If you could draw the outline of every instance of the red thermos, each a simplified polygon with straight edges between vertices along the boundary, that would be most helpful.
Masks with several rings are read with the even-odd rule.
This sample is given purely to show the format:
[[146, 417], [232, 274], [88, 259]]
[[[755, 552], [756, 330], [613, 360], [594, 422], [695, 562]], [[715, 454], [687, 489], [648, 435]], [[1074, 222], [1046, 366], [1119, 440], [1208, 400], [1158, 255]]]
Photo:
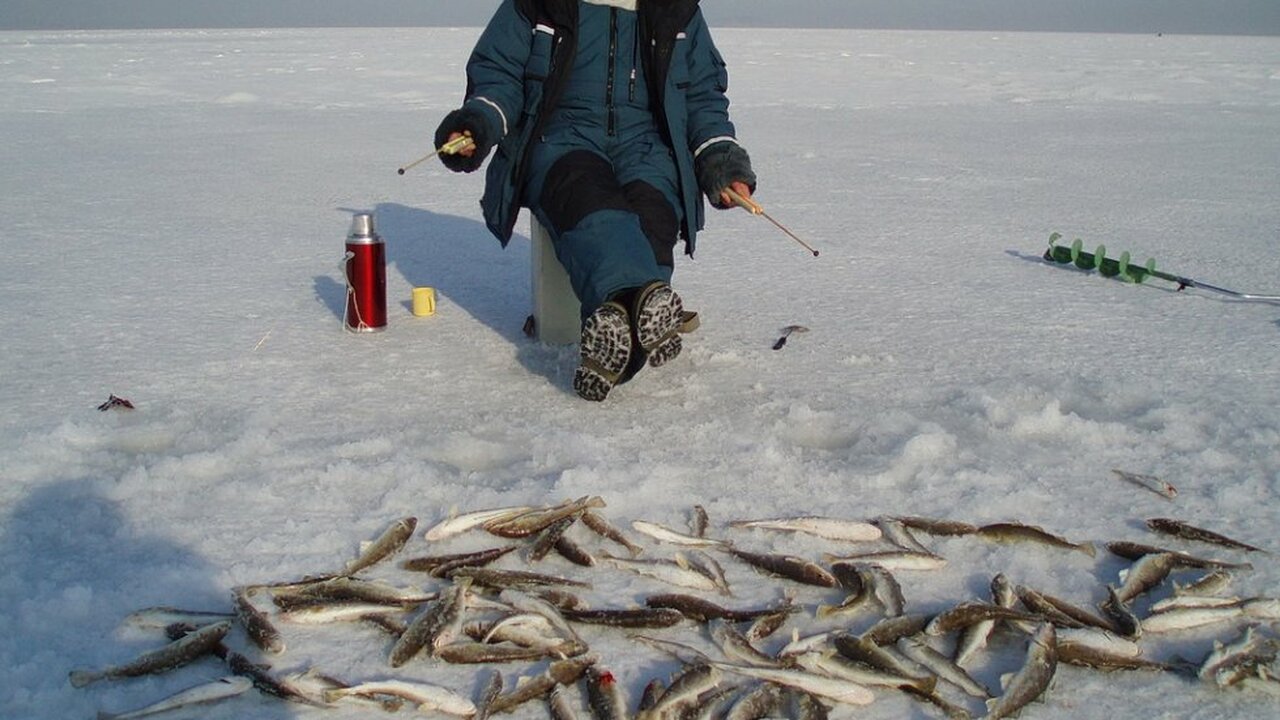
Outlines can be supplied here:
[[347, 329], [354, 332], [376, 332], [385, 328], [387, 319], [385, 259], [385, 244], [375, 231], [373, 215], [369, 213], [358, 213], [353, 218], [351, 228], [346, 240], [346, 253], [344, 267], [347, 283], [347, 292], [344, 324]]

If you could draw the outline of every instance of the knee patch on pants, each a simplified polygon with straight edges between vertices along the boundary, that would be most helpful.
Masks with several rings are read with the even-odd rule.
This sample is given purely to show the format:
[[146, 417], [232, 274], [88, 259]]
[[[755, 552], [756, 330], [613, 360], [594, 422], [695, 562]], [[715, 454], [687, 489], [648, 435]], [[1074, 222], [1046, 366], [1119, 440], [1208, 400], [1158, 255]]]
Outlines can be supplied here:
[[556, 160], [548, 170], [538, 202], [557, 233], [564, 233], [576, 227], [582, 219], [596, 211], [610, 209], [629, 211], [630, 207], [611, 165], [605, 158], [586, 150], [572, 150]]
[[639, 217], [643, 231], [651, 244], [656, 260], [660, 266], [674, 267], [674, 248], [679, 230], [677, 217], [675, 211], [663, 193], [651, 184], [638, 180], [627, 184], [622, 190], [632, 211]]

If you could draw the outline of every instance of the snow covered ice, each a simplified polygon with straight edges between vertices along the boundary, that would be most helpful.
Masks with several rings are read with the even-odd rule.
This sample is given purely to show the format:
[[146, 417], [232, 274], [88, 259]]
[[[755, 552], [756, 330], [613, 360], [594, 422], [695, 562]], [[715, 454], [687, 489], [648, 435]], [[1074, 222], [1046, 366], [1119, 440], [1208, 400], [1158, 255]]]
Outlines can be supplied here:
[[[459, 102], [474, 29], [0, 33], [0, 217], [5, 218], [0, 355], [0, 716], [64, 719], [141, 706], [223, 672], [213, 661], [162, 676], [70, 689], [67, 671], [124, 662], [157, 640], [118, 629], [122, 617], [150, 605], [227, 610], [232, 587], [334, 570], [397, 518], [416, 515], [426, 528], [450, 512], [600, 495], [617, 525], [639, 518], [681, 528], [695, 503], [708, 509], [714, 535], [733, 519], [805, 514], [868, 519], [884, 513], [1035, 524], [1078, 541], [1138, 540], [1236, 560], [1243, 556], [1149, 535], [1144, 518], [1175, 517], [1280, 551], [1280, 305], [1239, 303], [1155, 281], [1137, 287], [1040, 260], [1050, 232], [1157, 259], [1160, 268], [1241, 291], [1280, 293], [1280, 38], [718, 29], [715, 36], [730, 64], [734, 119], [760, 173], [759, 201], [822, 254], [815, 259], [761, 219], [740, 211], [712, 212], [696, 260], [678, 260], [675, 285], [703, 321], [677, 361], [618, 389], [600, 406], [579, 401], [570, 386], [576, 351], [527, 341], [528, 242], [501, 250], [478, 218], [482, 175], [454, 176], [433, 161], [399, 177], [394, 170], [426, 152], [437, 121]], [[1091, 605], [1124, 565], [1118, 558], [953, 538], [933, 542], [949, 567], [934, 573], [900, 573], [910, 608], [926, 613], [984, 594], [992, 573]], [[1062, 669], [1048, 695], [1022, 717], [1260, 717], [1275, 713], [1274, 697], [1222, 690], [1175, 675]], [[340, 259], [351, 212], [373, 211], [388, 246], [389, 328], [376, 336], [343, 333]], [[279, 672], [315, 666], [352, 681], [386, 677], [386, 641], [371, 629], [290, 628], [290, 650], [269, 660]], [[675, 665], [608, 632], [587, 635], [634, 700], [645, 682]], [[198, 712], [208, 718], [357, 717], [291, 705], [253, 693]], [[1151, 641], [1151, 654], [1199, 659], [1232, 628], [1215, 627]], [[1280, 567], [1267, 554], [1233, 584], [1238, 595], [1280, 595]], [[751, 549], [819, 556], [826, 541], [750, 532]], [[485, 674], [423, 662], [404, 669], [471, 694]], [[924, 717], [935, 712], [884, 691], [859, 718]], [[778, 601], [780, 583], [739, 570], [736, 603]], [[635, 577], [595, 587], [600, 603], [640, 603], [649, 586]], [[1112, 467], [1159, 476], [1180, 490], [1172, 502], [1112, 476]], [[436, 317], [412, 317], [409, 289], [429, 284], [440, 293]], [[989, 686], [1022, 658], [1013, 646], [980, 671]], [[111, 393], [133, 401], [136, 411], [96, 411]], [[772, 351], [783, 326], [811, 328]]]

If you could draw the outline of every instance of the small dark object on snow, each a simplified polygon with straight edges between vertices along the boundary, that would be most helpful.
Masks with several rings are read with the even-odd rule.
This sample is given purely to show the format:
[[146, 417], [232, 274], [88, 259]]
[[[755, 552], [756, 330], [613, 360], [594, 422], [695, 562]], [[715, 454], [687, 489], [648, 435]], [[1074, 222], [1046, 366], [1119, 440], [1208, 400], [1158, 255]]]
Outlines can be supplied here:
[[135, 409], [133, 404], [129, 400], [116, 396], [112, 393], [107, 401], [98, 406], [97, 409], [104, 412], [115, 408], [131, 410]]
[[791, 325], [783, 329], [781, 335], [773, 346], [773, 350], [779, 350], [783, 348], [787, 342], [789, 336], [793, 333], [804, 333], [809, 332], [809, 328], [798, 325]]

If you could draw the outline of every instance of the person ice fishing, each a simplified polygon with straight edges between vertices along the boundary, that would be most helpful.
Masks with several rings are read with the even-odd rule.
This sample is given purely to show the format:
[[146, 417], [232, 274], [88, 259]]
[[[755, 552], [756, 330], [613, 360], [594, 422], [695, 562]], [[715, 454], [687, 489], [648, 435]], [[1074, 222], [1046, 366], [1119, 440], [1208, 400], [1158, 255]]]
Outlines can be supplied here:
[[505, 246], [510, 239], [520, 207], [528, 208], [546, 229], [582, 307], [580, 361], [572, 384], [580, 397], [598, 402], [645, 366], [659, 367], [681, 353], [682, 298], [670, 286], [678, 238], [692, 256], [697, 232], [704, 226], [704, 193], [716, 208], [733, 206], [728, 189], [749, 200], [757, 185], [748, 153], [738, 142], [728, 111], [726, 64], [713, 42], [697, 0], [503, 0], [475, 46], [466, 66], [467, 84], [463, 106], [447, 114], [434, 134], [437, 148], [470, 137], [461, 151], [439, 155], [450, 170], [475, 172], [492, 152], [481, 205], [487, 226]]

